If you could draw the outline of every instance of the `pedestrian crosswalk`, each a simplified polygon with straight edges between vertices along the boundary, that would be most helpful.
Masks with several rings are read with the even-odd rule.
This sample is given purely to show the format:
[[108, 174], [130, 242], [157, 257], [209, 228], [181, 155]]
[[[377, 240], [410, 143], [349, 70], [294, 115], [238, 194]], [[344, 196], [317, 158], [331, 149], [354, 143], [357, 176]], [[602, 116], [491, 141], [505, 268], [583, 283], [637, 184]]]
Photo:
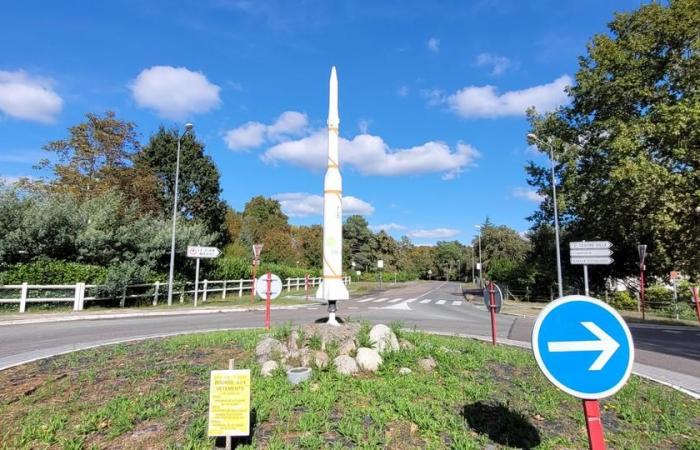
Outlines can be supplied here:
[[434, 299], [430, 298], [410, 298], [406, 299], [398, 297], [397, 298], [385, 297], [368, 297], [357, 300], [357, 303], [379, 303], [394, 304], [400, 306], [403, 304], [417, 303], [426, 305], [431, 304], [442, 306], [461, 306], [464, 302], [460, 300]]

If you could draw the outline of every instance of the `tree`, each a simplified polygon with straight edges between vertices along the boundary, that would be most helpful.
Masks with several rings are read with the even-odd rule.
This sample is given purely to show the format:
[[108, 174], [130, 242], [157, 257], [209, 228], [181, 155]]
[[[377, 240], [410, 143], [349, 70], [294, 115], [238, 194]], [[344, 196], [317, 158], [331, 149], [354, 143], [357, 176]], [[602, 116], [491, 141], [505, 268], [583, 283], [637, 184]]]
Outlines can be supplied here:
[[72, 195], [79, 203], [87, 200], [96, 198], [110, 191], [118, 191], [124, 195], [127, 205], [137, 201], [143, 214], [158, 209], [157, 195], [158, 183], [153, 172], [146, 167], [134, 163], [134, 159], [139, 149], [135, 124], [117, 119], [113, 112], [109, 111], [102, 116], [90, 113], [86, 114], [86, 121], [69, 128], [69, 136], [65, 139], [53, 141], [44, 146], [44, 150], [56, 154], [58, 163], [51, 163], [48, 158], [40, 161], [39, 168], [51, 168], [56, 176], [49, 184], [49, 188], [56, 192]]
[[[622, 278], [638, 271], [637, 245], [643, 243], [649, 246], [647, 269], [651, 275], [662, 276], [674, 268], [696, 276], [700, 273], [700, 200], [700, 92], [697, 88], [700, 84], [700, 9], [697, 0], [670, 0], [667, 5], [652, 2], [631, 13], [617, 14], [609, 26], [610, 33], [595, 35], [588, 47], [588, 54], [581, 57], [575, 85], [570, 88], [571, 104], [543, 117], [530, 110], [531, 131], [554, 147], [558, 160], [557, 175], [561, 193], [560, 206], [565, 218], [564, 224], [573, 239], [604, 239], [614, 242], [615, 258], [611, 273]], [[529, 181], [541, 194], [549, 196], [549, 187], [542, 174], [545, 169], [532, 163], [528, 167]], [[534, 217], [535, 225], [550, 223], [550, 199]]]
[[398, 251], [398, 244], [386, 231], [380, 230], [379, 232], [373, 235], [373, 261], [384, 260], [384, 270], [395, 270], [397, 261]]
[[365, 218], [359, 215], [351, 215], [346, 220], [343, 226], [343, 238], [345, 243], [347, 243], [347, 251], [344, 251], [345, 267], [348, 267], [350, 262], [354, 261], [358, 270], [367, 271], [372, 271], [376, 266], [373, 235], [368, 226], [368, 223]]
[[[457, 271], [457, 267], [461, 258], [462, 258], [464, 246], [457, 241], [440, 241], [436, 243], [435, 262], [440, 274], [446, 278], [453, 280], [456, 278]], [[436, 272], [434, 275], [438, 275]]]
[[[224, 242], [226, 235], [226, 203], [220, 199], [221, 190], [219, 181], [220, 177], [219, 172], [211, 157], [204, 154], [205, 146], [198, 140], [192, 130], [183, 137], [181, 144], [178, 203], [178, 209], [186, 219], [198, 219], [207, 227], [208, 232], [219, 234], [218, 243]], [[147, 145], [142, 149], [137, 158], [137, 163], [149, 168], [160, 181], [160, 191], [158, 196], [161, 211], [168, 216], [172, 211], [177, 153], [177, 145], [180, 133], [177, 129], [167, 129], [161, 126], [157, 132], [151, 136]]]
[[313, 225], [307, 226], [293, 227], [293, 234], [298, 253], [301, 255], [301, 266], [308, 268], [322, 268], [323, 249], [322, 245], [323, 237], [323, 227], [320, 225]]
[[[529, 245], [528, 241], [522, 238], [518, 232], [504, 225], [496, 226], [487, 218], [481, 228], [481, 243], [482, 261], [484, 269], [488, 269], [491, 261], [500, 260], [512, 260], [518, 262], [522, 262], [525, 258], [529, 249]], [[472, 244], [478, 245], [478, 237], [473, 240]]]
[[287, 216], [282, 211], [279, 201], [260, 196], [252, 198], [244, 207], [240, 236], [239, 240], [244, 247], [251, 248], [253, 244], [264, 244], [262, 259], [268, 262], [280, 263], [285, 262], [294, 264], [297, 256], [293, 250], [290, 229]]

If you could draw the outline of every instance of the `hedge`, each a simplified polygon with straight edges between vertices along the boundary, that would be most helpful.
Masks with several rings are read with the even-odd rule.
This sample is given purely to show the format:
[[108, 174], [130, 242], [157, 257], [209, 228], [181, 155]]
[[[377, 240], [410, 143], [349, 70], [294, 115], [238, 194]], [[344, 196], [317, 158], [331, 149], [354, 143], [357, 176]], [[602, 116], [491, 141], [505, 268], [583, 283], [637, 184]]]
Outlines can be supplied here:
[[73, 284], [79, 282], [84, 282], [92, 284], [96, 284], [103, 283], [106, 278], [108, 269], [104, 267], [86, 264], [46, 259], [42, 259], [34, 262], [17, 264], [0, 273], [0, 284], [6, 285], [11, 284], [20, 284], [25, 283], [42, 285], [51, 284]]

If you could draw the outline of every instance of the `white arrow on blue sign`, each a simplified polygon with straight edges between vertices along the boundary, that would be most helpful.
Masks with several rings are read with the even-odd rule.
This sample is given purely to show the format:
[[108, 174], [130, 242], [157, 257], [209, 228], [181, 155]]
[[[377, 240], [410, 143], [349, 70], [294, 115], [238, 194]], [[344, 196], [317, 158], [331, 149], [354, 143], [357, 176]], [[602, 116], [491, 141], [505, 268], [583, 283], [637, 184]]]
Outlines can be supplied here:
[[542, 372], [553, 384], [566, 393], [582, 399], [598, 399], [610, 396], [616, 392], [625, 384], [631, 373], [634, 360], [634, 347], [630, 332], [623, 318], [612, 308], [600, 300], [583, 296], [567, 296], [554, 301], [542, 310], [535, 323], [532, 336], [532, 347], [535, 358]]

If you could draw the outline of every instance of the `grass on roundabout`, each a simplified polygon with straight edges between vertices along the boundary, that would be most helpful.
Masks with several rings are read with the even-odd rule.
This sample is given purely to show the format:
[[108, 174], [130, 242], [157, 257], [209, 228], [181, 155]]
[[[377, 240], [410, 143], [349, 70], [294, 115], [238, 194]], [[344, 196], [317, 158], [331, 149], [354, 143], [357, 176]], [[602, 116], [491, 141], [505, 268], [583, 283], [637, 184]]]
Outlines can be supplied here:
[[[81, 351], [0, 371], [0, 449], [211, 449], [214, 441], [206, 436], [209, 370], [226, 368], [229, 358], [235, 358], [237, 368], [252, 369], [252, 437], [237, 448], [299, 449], [338, 448], [430, 448], [481, 449], [491, 444], [498, 448], [526, 448], [555, 449], [588, 447], [580, 401], [558, 391], [540, 374], [529, 351], [458, 338], [403, 331], [402, 335], [417, 347], [385, 355], [380, 372], [349, 377], [337, 375], [334, 370], [315, 371], [312, 380], [295, 387], [288, 384], [282, 370], [270, 378], [262, 378], [253, 351], [262, 331], [248, 330], [187, 335]], [[633, 376], [625, 387], [614, 396], [601, 402], [607, 442], [610, 448], [700, 449], [700, 402], [673, 390]], [[416, 361], [429, 355], [438, 362], [434, 372], [421, 371]], [[280, 338], [289, 332], [289, 325], [272, 330]], [[410, 375], [398, 375], [401, 366], [413, 369]]]

